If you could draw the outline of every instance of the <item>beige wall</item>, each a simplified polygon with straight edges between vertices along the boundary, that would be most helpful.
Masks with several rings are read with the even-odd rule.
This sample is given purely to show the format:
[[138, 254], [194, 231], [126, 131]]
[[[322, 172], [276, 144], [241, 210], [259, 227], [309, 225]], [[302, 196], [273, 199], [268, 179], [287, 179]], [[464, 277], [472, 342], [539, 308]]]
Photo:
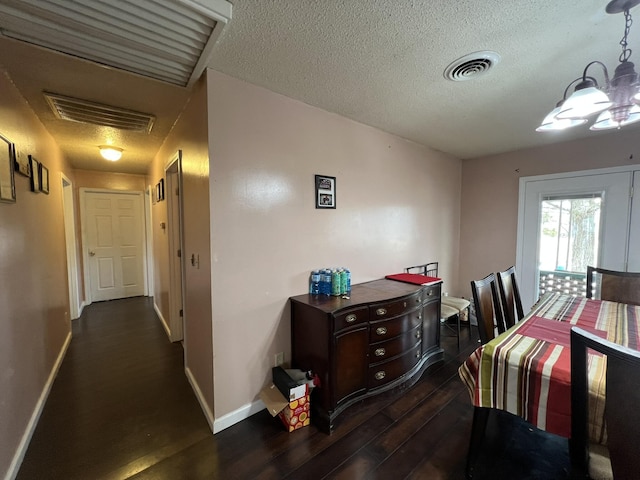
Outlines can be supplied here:
[[[185, 317], [184, 332], [185, 366], [206, 409], [213, 413], [213, 360], [211, 310], [211, 276], [209, 252], [209, 162], [207, 138], [207, 99], [206, 84], [204, 76], [194, 89], [187, 106], [156, 156], [149, 172], [150, 181], [155, 185], [164, 175], [164, 169], [173, 158], [178, 150], [182, 150], [184, 222], [184, 248], [183, 257], [186, 263], [184, 311]], [[152, 225], [154, 238], [155, 276], [155, 303], [167, 322], [169, 318], [169, 275], [168, 236], [167, 231], [160, 228], [160, 222], [167, 222], [167, 201], [161, 201], [152, 206]], [[200, 256], [199, 268], [192, 266], [189, 260], [192, 254]], [[172, 194], [167, 191], [164, 196]]]
[[[458, 265], [461, 161], [435, 151], [210, 70], [208, 78], [211, 173], [210, 184], [215, 400], [215, 419], [255, 401], [259, 390], [270, 377], [275, 352], [284, 352], [286, 361], [290, 360], [290, 321], [288, 297], [307, 291], [310, 270], [326, 266], [345, 266], [351, 268], [354, 284], [400, 271], [406, 266], [430, 260], [441, 261], [441, 274], [449, 286], [455, 284]], [[337, 176], [337, 210], [316, 210], [314, 198], [314, 174]]]
[[5, 477], [19, 448], [23, 435], [27, 434], [31, 417], [65, 343], [71, 334], [70, 323], [62, 201], [61, 171], [73, 179], [56, 144], [4, 73], [0, 69], [0, 132], [14, 143], [26, 154], [32, 154], [49, 169], [50, 195], [30, 193], [29, 178], [15, 174], [17, 203], [13, 204], [0, 203], [0, 271], [3, 279], [0, 291], [0, 407], [0, 477]]
[[459, 290], [464, 296], [470, 296], [469, 280], [482, 278], [492, 271], [502, 270], [516, 263], [517, 222], [519, 178], [530, 176], [636, 164], [640, 163], [640, 146], [636, 130], [622, 130], [606, 135], [595, 134], [587, 139], [464, 161], [462, 173], [462, 209], [461, 224]]

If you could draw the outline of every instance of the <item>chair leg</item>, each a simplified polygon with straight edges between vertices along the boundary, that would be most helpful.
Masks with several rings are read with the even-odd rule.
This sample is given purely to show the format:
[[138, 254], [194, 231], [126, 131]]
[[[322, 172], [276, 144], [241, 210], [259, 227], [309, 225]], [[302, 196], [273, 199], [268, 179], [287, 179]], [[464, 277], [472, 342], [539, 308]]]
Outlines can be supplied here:
[[480, 407], [474, 407], [474, 412], [471, 435], [467, 459], [465, 474], [467, 479], [472, 479], [475, 465], [484, 437], [487, 423], [490, 412], [490, 408]]

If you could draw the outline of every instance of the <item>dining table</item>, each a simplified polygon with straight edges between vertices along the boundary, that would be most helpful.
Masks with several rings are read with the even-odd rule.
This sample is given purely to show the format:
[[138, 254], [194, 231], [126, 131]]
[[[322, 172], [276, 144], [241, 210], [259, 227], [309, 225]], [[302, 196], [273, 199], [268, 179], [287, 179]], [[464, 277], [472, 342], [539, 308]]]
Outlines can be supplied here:
[[[616, 343], [636, 350], [640, 349], [639, 335], [640, 325], [640, 306], [556, 293], [544, 294], [522, 320], [484, 345], [479, 346], [459, 368], [459, 376], [468, 389], [472, 403], [475, 407], [470, 456], [474, 454], [483, 435], [487, 417], [491, 409], [499, 409], [518, 416], [541, 430], [569, 438], [571, 434], [571, 374], [570, 327], [577, 326]], [[592, 442], [606, 444], [606, 432], [604, 421], [606, 358], [593, 352], [588, 357], [589, 411], [589, 437]]]

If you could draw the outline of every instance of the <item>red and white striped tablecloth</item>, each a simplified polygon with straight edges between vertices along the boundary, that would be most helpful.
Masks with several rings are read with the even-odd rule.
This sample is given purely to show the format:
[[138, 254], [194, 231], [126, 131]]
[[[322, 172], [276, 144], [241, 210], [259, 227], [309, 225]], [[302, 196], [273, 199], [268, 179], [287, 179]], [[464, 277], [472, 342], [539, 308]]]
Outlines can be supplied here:
[[[459, 368], [459, 375], [468, 388], [474, 406], [502, 409], [519, 416], [541, 429], [569, 438], [571, 426], [570, 385], [570, 326], [577, 325], [592, 331], [616, 343], [639, 350], [640, 306], [589, 299], [554, 293], [545, 295], [525, 318], [510, 329], [476, 350]], [[606, 444], [606, 434], [603, 424], [603, 415], [605, 388], [606, 360], [601, 355], [588, 355], [590, 401], [590, 435], [592, 440]], [[555, 325], [551, 321], [565, 323]]]

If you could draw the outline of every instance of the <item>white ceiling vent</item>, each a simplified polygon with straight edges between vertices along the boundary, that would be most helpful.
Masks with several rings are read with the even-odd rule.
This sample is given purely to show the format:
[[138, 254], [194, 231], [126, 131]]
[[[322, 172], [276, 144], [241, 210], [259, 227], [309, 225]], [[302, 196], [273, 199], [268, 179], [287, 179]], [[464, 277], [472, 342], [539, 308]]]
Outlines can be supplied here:
[[231, 4], [224, 0], [85, 0], [81, 2], [64, 0], [1, 0], [0, 5], [0, 32], [5, 36], [113, 67], [181, 86], [190, 86], [199, 78], [209, 59], [214, 45], [223, 27], [231, 18]]
[[487, 74], [491, 68], [495, 66], [500, 60], [500, 56], [496, 52], [488, 51], [481, 51], [466, 55], [454, 61], [445, 69], [444, 74], [445, 78], [454, 81], [466, 81]]
[[129, 131], [149, 133], [153, 126], [155, 119], [153, 115], [127, 110], [118, 107], [100, 104], [84, 100], [45, 92], [44, 95], [54, 114], [59, 119], [110, 127]]

